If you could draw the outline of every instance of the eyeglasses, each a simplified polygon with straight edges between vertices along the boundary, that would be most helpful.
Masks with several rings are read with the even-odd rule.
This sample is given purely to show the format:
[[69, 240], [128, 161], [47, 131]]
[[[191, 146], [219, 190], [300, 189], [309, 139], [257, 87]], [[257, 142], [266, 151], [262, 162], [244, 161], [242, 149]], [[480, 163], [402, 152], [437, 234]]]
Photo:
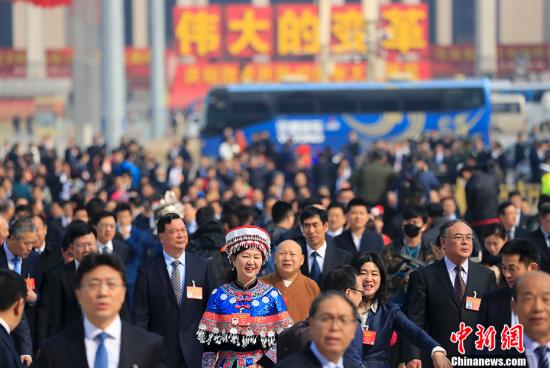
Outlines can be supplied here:
[[92, 281], [85, 284], [81, 285], [82, 287], [86, 288], [91, 291], [96, 292], [98, 291], [105, 285], [109, 291], [114, 291], [118, 289], [123, 286], [122, 284], [117, 282], [111, 281], [101, 282], [103, 281]]
[[454, 241], [462, 241], [464, 240], [468, 242], [472, 242], [474, 238], [475, 237], [471, 234], [456, 234], [452, 236], [443, 236], [443, 237], [451, 239]]
[[358, 292], [362, 295], [364, 294], [364, 291], [362, 290], [357, 289], [353, 288], [348, 288], [353, 291]]
[[356, 320], [352, 318], [352, 319], [348, 318], [344, 316], [322, 315], [321, 316], [313, 317], [322, 324], [327, 326], [331, 326], [335, 323], [339, 323], [338, 324], [345, 327], [356, 322]]

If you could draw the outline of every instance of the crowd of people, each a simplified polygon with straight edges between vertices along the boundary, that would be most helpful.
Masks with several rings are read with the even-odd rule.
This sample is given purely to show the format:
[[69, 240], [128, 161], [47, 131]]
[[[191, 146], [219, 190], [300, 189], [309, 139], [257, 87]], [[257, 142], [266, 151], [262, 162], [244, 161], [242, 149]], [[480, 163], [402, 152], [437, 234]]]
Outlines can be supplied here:
[[[365, 149], [354, 134], [339, 153], [327, 148], [318, 153], [289, 143], [278, 149], [264, 133], [255, 134], [250, 143], [228, 130], [219, 157], [193, 157], [186, 140], [169, 148], [165, 165], [135, 141], [125, 140], [110, 153], [99, 136], [84, 150], [71, 141], [61, 157], [50, 139], [24, 147], [18, 144], [5, 148], [0, 173], [0, 344], [1, 367], [164, 367], [367, 367], [420, 366], [450, 367], [452, 356], [493, 356], [525, 357], [531, 367], [550, 365], [550, 275], [550, 197], [544, 193], [545, 167], [550, 164], [549, 142], [540, 140], [529, 143], [520, 136], [511, 156], [496, 146], [489, 150], [479, 139], [466, 140], [434, 134], [417, 141], [376, 142]], [[498, 186], [511, 178], [544, 183], [535, 209], [519, 192], [511, 191], [503, 202]], [[497, 349], [477, 345], [475, 333], [456, 339], [461, 328], [479, 325], [496, 328]], [[525, 350], [505, 348], [500, 342], [501, 334], [522, 323]]]

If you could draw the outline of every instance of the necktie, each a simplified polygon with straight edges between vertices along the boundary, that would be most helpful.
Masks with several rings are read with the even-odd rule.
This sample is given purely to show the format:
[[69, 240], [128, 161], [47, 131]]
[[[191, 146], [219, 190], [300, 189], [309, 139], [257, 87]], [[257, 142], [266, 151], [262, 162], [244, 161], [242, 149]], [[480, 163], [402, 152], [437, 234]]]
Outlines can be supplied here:
[[320, 255], [316, 252], [313, 252], [311, 256], [313, 257], [312, 265], [310, 275], [311, 273], [311, 278], [318, 284], [320, 283], [321, 273], [320, 267], [318, 262], [317, 261], [317, 257]]
[[175, 260], [170, 264], [172, 265], [171, 280], [172, 287], [174, 291], [176, 298], [178, 304], [181, 304], [181, 277], [178, 265], [179, 266], [180, 262], [177, 260]]
[[102, 252], [102, 254], [110, 254], [111, 252], [110, 248], [109, 248], [106, 246], [104, 246]]
[[21, 258], [17, 256], [13, 258], [13, 263], [14, 267], [13, 271], [17, 273], [17, 274], [21, 274]]
[[538, 368], [549, 368], [550, 366], [549, 359], [548, 361], [547, 354], [549, 349], [545, 346], [540, 346], [535, 349], [535, 353], [538, 361]]
[[97, 337], [97, 338], [99, 342], [96, 352], [94, 364], [94, 368], [108, 368], [108, 353], [105, 344], [105, 340], [108, 336], [108, 334], [104, 332], [101, 332]]
[[461, 271], [464, 269], [460, 266], [455, 266], [454, 270], [456, 274], [455, 278], [454, 289], [456, 294], [459, 301], [462, 301], [464, 296], [465, 288], [464, 282], [461, 276]]

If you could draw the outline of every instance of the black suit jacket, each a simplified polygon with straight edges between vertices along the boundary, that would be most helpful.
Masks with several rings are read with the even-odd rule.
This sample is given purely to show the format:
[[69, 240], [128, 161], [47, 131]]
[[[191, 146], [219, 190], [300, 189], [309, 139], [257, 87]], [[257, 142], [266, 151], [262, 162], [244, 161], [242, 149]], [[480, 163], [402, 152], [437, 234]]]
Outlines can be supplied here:
[[[335, 246], [334, 241], [331, 237], [326, 237], [327, 248], [325, 256], [323, 268], [321, 274], [321, 283], [322, 283], [328, 272], [334, 268], [341, 265], [348, 264], [352, 258], [352, 254]], [[305, 257], [304, 263], [301, 268], [301, 273], [308, 277], [312, 277], [309, 270], [309, 259], [307, 251], [307, 246], [302, 246], [302, 250]]]
[[37, 288], [40, 289], [42, 278], [45, 273], [58, 267], [64, 264], [64, 262], [61, 251], [61, 247], [51, 242], [46, 242], [46, 246], [43, 252], [40, 255], [39, 253], [40, 259], [37, 275]]
[[[85, 344], [84, 341], [84, 330], [83, 323], [80, 322], [73, 325], [69, 328], [61, 333], [44, 342], [39, 351], [33, 367], [44, 368], [73, 367], [71, 368], [88, 368]], [[163, 350], [163, 338], [156, 334], [151, 333], [126, 322], [122, 321], [120, 354], [119, 359], [119, 368], [147, 367], [157, 368], [165, 367], [165, 356]]]
[[[276, 365], [279, 368], [298, 368], [296, 367], [305, 368], [322, 368], [322, 365], [313, 353], [310, 347], [309, 343], [302, 351], [294, 353], [285, 358]], [[344, 358], [344, 368], [352, 367]]]
[[[134, 292], [132, 315], [132, 323], [163, 336], [165, 341], [164, 347], [166, 351], [169, 366], [174, 367], [183, 360], [188, 368], [201, 367], [203, 349], [196, 337], [196, 332], [201, 318], [206, 306], [210, 292], [215, 286], [207, 261], [198, 256], [186, 251], [185, 266], [185, 280], [182, 303], [178, 306], [172, 287], [163, 255], [144, 263], [139, 269]], [[196, 287], [203, 287], [203, 300], [187, 299], [187, 286], [192, 286], [194, 280]]]
[[125, 265], [128, 260], [129, 260], [130, 256], [130, 247], [124, 241], [118, 240], [116, 238], [112, 240], [113, 246], [113, 253], [119, 257]]
[[518, 353], [516, 349], [502, 350], [501, 347], [501, 333], [505, 325], [511, 326], [511, 307], [512, 291], [508, 286], [490, 291], [483, 296], [478, 317], [477, 323], [482, 325], [486, 328], [493, 326], [496, 331], [495, 349], [492, 351], [485, 350], [475, 353], [478, 355], [493, 355], [514, 357], [518, 357], [520, 353]]
[[550, 273], [550, 249], [547, 244], [543, 234], [540, 228], [528, 234], [527, 239], [535, 245], [541, 257], [540, 269], [545, 272]]
[[22, 367], [21, 361], [12, 338], [4, 328], [0, 325], [0, 367], [5, 368], [18, 368]]
[[41, 295], [38, 306], [37, 329], [37, 339], [39, 343], [52, 336], [64, 330], [74, 323], [82, 319], [82, 311], [75, 294], [76, 278], [76, 266], [75, 261], [73, 261], [46, 273], [43, 277], [40, 293]]
[[[468, 266], [468, 273], [464, 301], [459, 301], [455, 294], [444, 260], [440, 260], [411, 273], [405, 301], [405, 308], [407, 316], [415, 323], [422, 328], [446, 350], [448, 356], [459, 356], [457, 345], [450, 341], [451, 333], [457, 331], [461, 321], [475, 330], [478, 312], [466, 309], [465, 302], [467, 296], [474, 296], [474, 290], [479, 298], [488, 291], [496, 288], [496, 280], [494, 272], [485, 267], [469, 261]], [[429, 353], [421, 354], [420, 350], [409, 341], [404, 341], [405, 361], [409, 361], [413, 359], [422, 359], [423, 363], [431, 366], [432, 361]], [[474, 334], [465, 342], [466, 354], [470, 352], [473, 342]]]
[[[381, 235], [371, 230], [365, 229], [361, 237], [359, 252], [372, 252], [379, 254], [383, 251], [384, 247], [383, 239]], [[353, 240], [351, 230], [346, 230], [339, 235], [334, 238], [334, 242], [336, 246], [354, 255], [355, 255], [358, 251]]]
[[[31, 329], [31, 324], [29, 321], [29, 314], [32, 314], [31, 309], [36, 308], [27, 304], [25, 308], [25, 313], [19, 325], [12, 331], [12, 335], [17, 351], [22, 355], [32, 355], [33, 349], [32, 341], [33, 341], [32, 337], [33, 333]], [[21, 275], [26, 278], [27, 277], [36, 278], [39, 265], [39, 255], [32, 251], [27, 258], [21, 260]], [[0, 247], [0, 268], [5, 269], [9, 269], [8, 265], [7, 256], [4, 250], [3, 243]]]

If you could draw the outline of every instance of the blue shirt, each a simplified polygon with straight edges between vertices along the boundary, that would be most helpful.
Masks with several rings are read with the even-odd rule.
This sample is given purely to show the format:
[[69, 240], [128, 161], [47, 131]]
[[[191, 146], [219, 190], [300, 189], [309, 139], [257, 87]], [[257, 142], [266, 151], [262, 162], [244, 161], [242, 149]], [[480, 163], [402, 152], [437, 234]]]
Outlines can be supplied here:
[[[183, 296], [184, 287], [185, 283], [185, 252], [183, 252], [183, 253], [177, 260], [181, 263], [178, 266], [180, 273], [180, 278], [181, 282], [180, 289], [182, 293], [181, 297], [182, 296]], [[171, 256], [163, 250], [163, 254], [165, 262], [166, 262], [168, 274], [169, 278], [171, 278], [172, 271], [173, 265], [172, 267], [172, 262], [177, 259], [175, 258]]]

